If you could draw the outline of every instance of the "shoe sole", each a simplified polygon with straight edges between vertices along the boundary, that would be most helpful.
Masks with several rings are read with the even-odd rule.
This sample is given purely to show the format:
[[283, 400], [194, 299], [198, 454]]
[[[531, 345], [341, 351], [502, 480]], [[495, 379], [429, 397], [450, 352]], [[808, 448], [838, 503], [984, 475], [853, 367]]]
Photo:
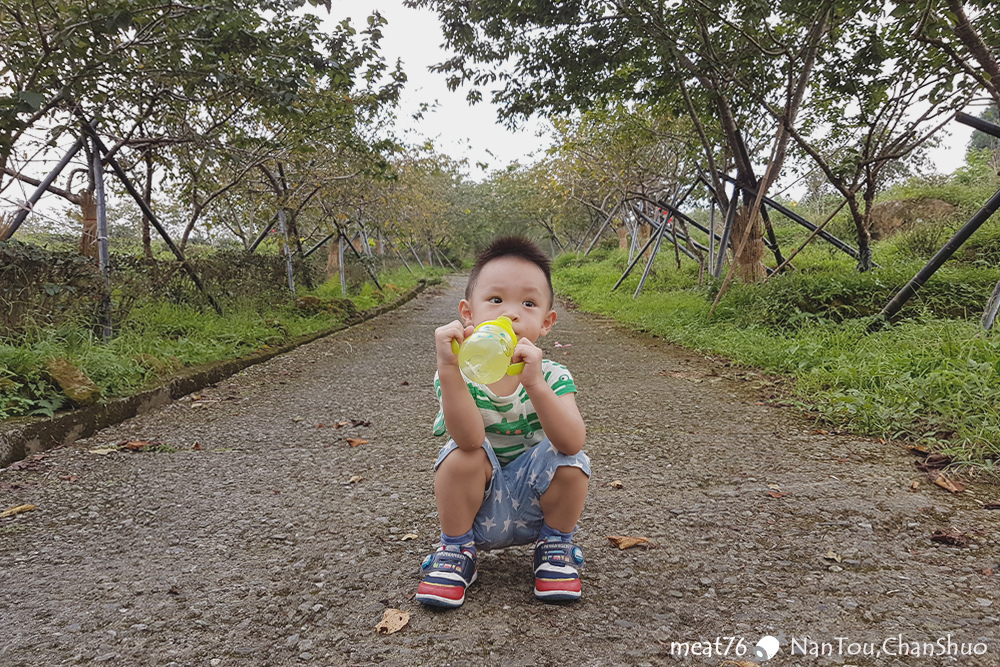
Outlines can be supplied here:
[[535, 597], [545, 602], [556, 602], [575, 601], [580, 599], [582, 595], [582, 592], [564, 591], [539, 591], [536, 587], [534, 590]]
[[[430, 594], [418, 594], [415, 595], [415, 599], [422, 604], [429, 606], [447, 608], [458, 608], [464, 603], [466, 595], [463, 595], [460, 599], [456, 600]], [[479, 572], [474, 572], [472, 577], [466, 585], [466, 589], [476, 581]]]

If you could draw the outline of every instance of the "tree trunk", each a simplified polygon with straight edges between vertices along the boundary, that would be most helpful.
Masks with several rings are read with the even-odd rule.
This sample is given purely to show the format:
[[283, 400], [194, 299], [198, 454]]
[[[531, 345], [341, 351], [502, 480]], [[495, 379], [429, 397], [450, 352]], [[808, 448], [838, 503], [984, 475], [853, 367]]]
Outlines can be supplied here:
[[97, 202], [92, 191], [87, 191], [81, 197], [81, 207], [83, 222], [83, 227], [79, 245], [79, 253], [90, 258], [97, 264], [99, 260], [99, 255], [97, 221]]
[[629, 246], [627, 226], [623, 223], [615, 230], [618, 238], [619, 244], [619, 249], [627, 250]]
[[853, 192], [848, 199], [848, 204], [855, 226], [858, 245], [858, 257], [857, 270], [860, 272], [867, 272], [873, 268], [870, 227], [870, 211], [861, 212], [856, 197]]
[[339, 265], [340, 247], [341, 241], [339, 237], [338, 238], [330, 242], [328, 250], [328, 259], [325, 271], [327, 280], [330, 280], [339, 274]]
[[732, 234], [733, 238], [737, 239], [736, 244], [739, 254], [734, 258], [737, 265], [737, 273], [744, 283], [756, 283], [761, 281], [767, 276], [762, 260], [765, 250], [761, 229], [760, 215], [753, 216], [752, 220], [748, 219], [752, 210], [746, 207], [741, 207], [735, 217]]

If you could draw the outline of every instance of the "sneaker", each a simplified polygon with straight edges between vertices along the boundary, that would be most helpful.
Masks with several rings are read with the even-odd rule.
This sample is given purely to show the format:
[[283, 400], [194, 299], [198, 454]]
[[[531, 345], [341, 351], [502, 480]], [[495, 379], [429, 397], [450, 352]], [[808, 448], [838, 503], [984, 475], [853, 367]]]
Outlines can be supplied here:
[[577, 569], [584, 561], [582, 549], [569, 542], [560, 541], [558, 537], [551, 537], [544, 541], [540, 541], [535, 545], [534, 558], [535, 584], [534, 593], [537, 598], [545, 602], [572, 601], [579, 599], [582, 593], [581, 581]]
[[449, 608], [456, 608], [462, 605], [465, 599], [465, 590], [477, 579], [477, 559], [475, 553], [467, 550], [461, 550], [456, 546], [443, 546], [426, 557], [421, 566], [424, 576], [415, 595], [417, 601], [425, 605]]

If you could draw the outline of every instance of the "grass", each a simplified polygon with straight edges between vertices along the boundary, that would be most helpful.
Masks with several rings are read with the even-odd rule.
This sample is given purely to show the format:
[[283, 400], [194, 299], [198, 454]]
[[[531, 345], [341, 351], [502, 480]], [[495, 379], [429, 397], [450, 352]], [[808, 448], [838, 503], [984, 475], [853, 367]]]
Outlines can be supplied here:
[[[309, 293], [299, 292], [299, 296], [310, 295], [318, 298], [319, 307], [302, 309], [291, 299], [263, 307], [250, 301], [229, 306], [221, 318], [212, 310], [161, 301], [152, 301], [133, 307], [125, 321], [117, 323], [115, 337], [105, 344], [93, 328], [81, 323], [36, 331], [26, 341], [0, 341], [0, 420], [18, 416], [43, 415], [50, 416], [69, 402], [46, 374], [46, 360], [55, 357], [66, 357], [98, 385], [104, 397], [127, 396], [184, 367], [243, 356], [269, 346], [277, 346], [303, 335], [330, 328], [342, 322], [350, 311], [338, 305], [341, 295], [339, 279], [334, 279]], [[381, 275], [382, 291], [367, 283], [355, 294], [348, 295], [356, 310], [364, 310], [389, 301], [416, 285], [419, 278], [432, 278], [444, 272], [430, 269], [414, 275], [402, 269]]]
[[583, 309], [610, 316], [626, 324], [690, 348], [730, 358], [740, 364], [792, 377], [796, 399], [836, 428], [879, 437], [907, 439], [928, 445], [965, 463], [1000, 473], [1000, 340], [981, 331], [977, 323], [986, 299], [1000, 276], [998, 269], [953, 261], [937, 273], [905, 310], [903, 320], [872, 335], [864, 331], [872, 316], [925, 262], [908, 255], [904, 239], [878, 245], [875, 258], [883, 268], [864, 275], [853, 271], [853, 260], [817, 245], [800, 254], [795, 263], [798, 270], [756, 286], [735, 284], [723, 297], [713, 317], [708, 317], [720, 280], [698, 285], [696, 263], [686, 259], [679, 270], [670, 252], [659, 260], [640, 297], [632, 299], [639, 272], [629, 277], [615, 293], [610, 290], [625, 268], [627, 258], [623, 251], [603, 249], [586, 260], [570, 254], [557, 259], [554, 274], [555, 288]]

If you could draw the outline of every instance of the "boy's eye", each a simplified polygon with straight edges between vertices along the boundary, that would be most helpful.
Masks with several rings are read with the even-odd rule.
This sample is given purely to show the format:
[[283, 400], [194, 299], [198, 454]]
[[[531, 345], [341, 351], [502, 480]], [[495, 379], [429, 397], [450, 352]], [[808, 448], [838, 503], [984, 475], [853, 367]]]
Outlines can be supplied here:
[[535, 306], [535, 302], [531, 300], [527, 300], [522, 303], [527, 307], [532, 308]]
[[496, 297], [491, 297], [488, 301], [491, 303], [497, 304], [502, 303], [502, 299], [499, 297], [494, 296]]

